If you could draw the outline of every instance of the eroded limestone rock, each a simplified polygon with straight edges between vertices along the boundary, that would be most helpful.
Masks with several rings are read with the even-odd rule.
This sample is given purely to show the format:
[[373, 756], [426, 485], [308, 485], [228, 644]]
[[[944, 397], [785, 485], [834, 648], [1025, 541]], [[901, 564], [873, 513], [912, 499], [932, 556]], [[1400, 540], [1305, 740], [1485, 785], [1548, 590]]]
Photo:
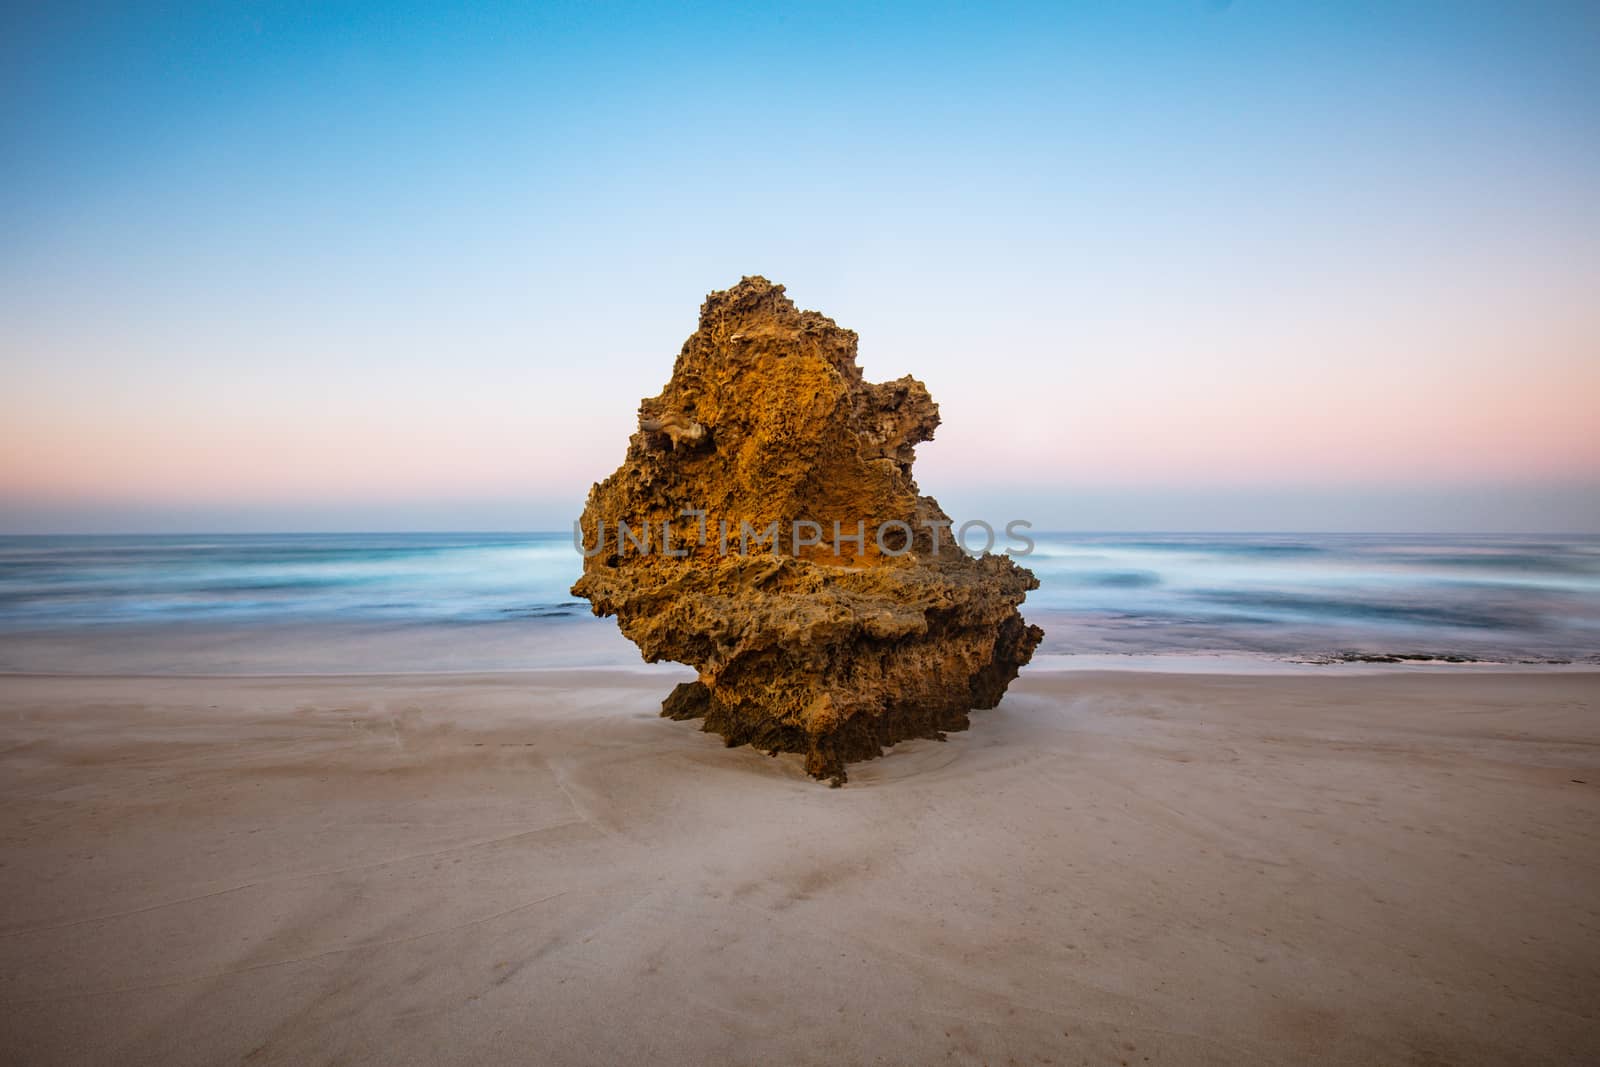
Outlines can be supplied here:
[[910, 377], [879, 384], [865, 382], [856, 363], [857, 335], [818, 313], [797, 310], [779, 285], [750, 276], [729, 290], [710, 295], [662, 393], [643, 402], [623, 467], [591, 489], [580, 524], [585, 570], [572, 592], [589, 600], [596, 615], [612, 615], [648, 661], [681, 661], [697, 668], [699, 680], [678, 686], [665, 700], [662, 714], [677, 719], [700, 718], [730, 746], [749, 743], [768, 752], [802, 752], [808, 773], [841, 783], [848, 762], [874, 758], [899, 740], [967, 729], [969, 710], [994, 707], [1043, 635], [1017, 612], [1035, 577], [1002, 555], [973, 558], [959, 548], [935, 499], [920, 495], [911, 474], [915, 445], [931, 438], [940, 415], [924, 384]]

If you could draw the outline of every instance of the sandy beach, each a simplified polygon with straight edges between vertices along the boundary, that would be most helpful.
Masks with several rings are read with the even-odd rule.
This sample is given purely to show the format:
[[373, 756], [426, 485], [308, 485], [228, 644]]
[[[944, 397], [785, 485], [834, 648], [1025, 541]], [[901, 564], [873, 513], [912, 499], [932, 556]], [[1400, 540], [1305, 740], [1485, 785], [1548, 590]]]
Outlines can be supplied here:
[[8, 676], [0, 683], [1, 1043], [17, 1063], [426, 1062], [673, 1063], [1581, 1063], [1600, 1049], [1600, 730], [1593, 673], [1324, 672], [1282, 678], [1030, 671], [971, 733], [901, 745], [835, 791], [803, 777], [796, 757], [769, 758], [656, 716], [662, 678], [632, 671], [324, 678], [143, 678]]

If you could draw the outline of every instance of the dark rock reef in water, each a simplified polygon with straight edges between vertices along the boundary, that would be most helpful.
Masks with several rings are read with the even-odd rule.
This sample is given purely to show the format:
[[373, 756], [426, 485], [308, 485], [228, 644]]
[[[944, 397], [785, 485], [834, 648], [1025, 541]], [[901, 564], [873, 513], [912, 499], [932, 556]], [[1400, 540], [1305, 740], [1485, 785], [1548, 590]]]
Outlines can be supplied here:
[[1017, 609], [1037, 579], [1004, 556], [971, 557], [955, 544], [949, 520], [932, 497], [920, 496], [911, 475], [915, 444], [931, 438], [940, 415], [924, 384], [908, 376], [886, 383], [866, 383], [856, 362], [857, 335], [817, 312], [797, 310], [780, 285], [751, 276], [703, 303], [698, 330], [685, 342], [664, 392], [645, 401], [622, 468], [591, 489], [580, 523], [585, 572], [571, 592], [589, 600], [596, 615], [612, 615], [648, 661], [675, 660], [695, 666], [700, 679], [680, 685], [664, 700], [663, 716], [700, 719], [729, 744], [804, 754], [807, 773], [842, 783], [848, 762], [874, 758], [899, 740], [967, 729], [969, 710], [994, 707], [1043, 636]]

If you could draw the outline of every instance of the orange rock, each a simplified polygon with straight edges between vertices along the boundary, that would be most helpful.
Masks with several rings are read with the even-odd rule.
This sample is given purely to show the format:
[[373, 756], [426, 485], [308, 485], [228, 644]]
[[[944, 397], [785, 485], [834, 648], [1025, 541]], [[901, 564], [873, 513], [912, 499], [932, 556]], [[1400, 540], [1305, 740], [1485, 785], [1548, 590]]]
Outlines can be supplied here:
[[899, 740], [967, 729], [969, 710], [993, 707], [1043, 636], [1017, 610], [1036, 578], [1004, 556], [971, 557], [959, 548], [935, 499], [920, 495], [911, 474], [915, 445], [931, 438], [940, 417], [924, 384], [910, 378], [867, 384], [856, 363], [857, 335], [814, 311], [798, 311], [779, 285], [751, 276], [729, 290], [710, 295], [661, 395], [644, 401], [623, 467], [592, 488], [579, 526], [587, 558], [573, 593], [589, 600], [596, 615], [612, 615], [648, 661], [673, 660], [696, 666], [700, 680], [678, 686], [663, 704], [663, 716], [700, 718], [729, 744], [804, 753], [808, 773], [843, 783], [846, 763], [875, 757]]

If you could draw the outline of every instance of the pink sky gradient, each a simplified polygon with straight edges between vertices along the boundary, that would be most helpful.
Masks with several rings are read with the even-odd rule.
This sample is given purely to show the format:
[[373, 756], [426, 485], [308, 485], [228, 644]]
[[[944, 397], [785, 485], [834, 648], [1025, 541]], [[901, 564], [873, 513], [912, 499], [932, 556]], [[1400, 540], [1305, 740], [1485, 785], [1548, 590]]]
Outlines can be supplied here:
[[[1078, 491], [1106, 490], [1177, 527], [1229, 528], [1229, 493], [1260, 500], [1328, 488], [1325, 506], [1297, 506], [1292, 521], [1341, 528], [1360, 493], [1540, 491], [1515, 522], [1600, 529], [1600, 126], [1600, 18], [1579, 6], [1443, 5], [1209, 5], [1196, 3], [898, 12], [887, 6], [780, 27], [753, 15], [653, 14], [612, 26], [598, 9], [551, 21], [539, 6], [440, 29], [393, 13], [320, 21], [197, 10], [85, 24], [21, 19], [6, 53], [19, 92], [0, 104], [0, 206], [8, 234], [0, 265], [0, 531], [237, 524], [559, 528], [621, 457], [640, 397], [656, 394], [706, 292], [760, 272], [859, 334], [868, 378], [921, 377], [942, 406], [944, 425], [918, 461], [923, 490], [952, 500], [1005, 490], [1007, 510], [1123, 526], [1115, 506], [1089, 517], [1055, 506]], [[1202, 502], [1162, 511], [1176, 489]], [[685, 67], [712, 40], [717, 59]]]

